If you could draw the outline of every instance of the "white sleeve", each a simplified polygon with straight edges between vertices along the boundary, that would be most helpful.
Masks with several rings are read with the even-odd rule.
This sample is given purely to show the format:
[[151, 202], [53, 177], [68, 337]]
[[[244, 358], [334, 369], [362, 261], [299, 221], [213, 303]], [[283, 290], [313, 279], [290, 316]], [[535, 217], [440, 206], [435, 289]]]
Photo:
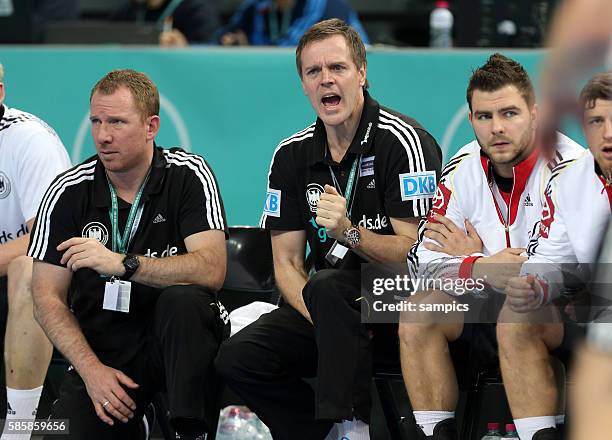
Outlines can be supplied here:
[[543, 210], [538, 231], [528, 244], [527, 252], [528, 260], [522, 265], [520, 275], [525, 276], [531, 274], [536, 276], [543, 290], [542, 304], [546, 304], [564, 294], [568, 294], [581, 287], [588, 277], [588, 268], [579, 265], [569, 236], [564, 216], [568, 212], [564, 205], [558, 185], [556, 180], [551, 179], [545, 191]]
[[27, 132], [23, 126], [24, 134], [14, 152], [19, 155], [16, 159], [17, 167], [16, 177], [17, 181], [16, 188], [25, 220], [29, 220], [35, 217], [38, 207], [47, 188], [56, 176], [70, 167], [70, 159], [60, 139], [53, 133], [41, 128], [32, 129], [30, 125]]
[[[410, 275], [414, 278], [437, 279], [455, 279], [462, 278], [461, 267], [468, 255], [460, 256], [453, 256], [442, 252], [430, 251], [423, 245], [428, 242], [437, 244], [435, 241], [423, 236], [428, 222], [435, 222], [432, 216], [433, 212], [443, 215], [453, 222], [462, 231], [466, 232], [464, 221], [467, 217], [463, 214], [457, 198], [452, 189], [452, 183], [444, 179], [439, 184], [433, 202], [433, 206], [427, 218], [422, 219], [419, 225], [418, 238], [408, 255], [408, 263]], [[475, 254], [472, 256], [481, 256], [484, 254]]]

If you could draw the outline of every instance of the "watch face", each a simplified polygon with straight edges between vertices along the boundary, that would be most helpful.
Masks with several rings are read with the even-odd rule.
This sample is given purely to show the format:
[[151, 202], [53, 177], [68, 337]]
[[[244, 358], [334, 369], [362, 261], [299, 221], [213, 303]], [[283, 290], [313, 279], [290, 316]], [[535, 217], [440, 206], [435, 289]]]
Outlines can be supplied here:
[[139, 264], [137, 257], [133, 256], [126, 260], [126, 264], [130, 269], [134, 269], [138, 267], [138, 262]]
[[131, 271], [129, 272], [134, 272], [139, 266], [139, 261], [137, 256], [133, 255], [129, 255], [124, 259], [123, 263], [127, 270]]
[[353, 246], [359, 243], [360, 239], [360, 234], [359, 229], [353, 227], [353, 228], [348, 229], [345, 234], [345, 236], [348, 242], [351, 246]]

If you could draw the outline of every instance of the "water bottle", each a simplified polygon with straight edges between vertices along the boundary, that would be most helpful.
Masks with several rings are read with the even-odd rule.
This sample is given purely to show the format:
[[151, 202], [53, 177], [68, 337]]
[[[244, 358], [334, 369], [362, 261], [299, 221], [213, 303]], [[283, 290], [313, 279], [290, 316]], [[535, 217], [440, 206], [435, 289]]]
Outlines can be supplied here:
[[0, 0], [0, 17], [8, 17], [13, 15], [14, 11], [13, 1], [11, 0]]
[[483, 436], [481, 440], [500, 440], [501, 438], [501, 434], [499, 430], [500, 426], [499, 427], [499, 423], [487, 423], [487, 430], [488, 432]]
[[454, 20], [452, 14], [448, 8], [450, 4], [446, 1], [436, 1], [435, 8], [430, 15], [430, 47], [441, 48], [448, 48], [452, 47], [452, 29]]
[[228, 406], [221, 411], [220, 414], [216, 437], [217, 440], [272, 440], [269, 429], [262, 423], [256, 415], [247, 408], [243, 406]]
[[506, 431], [505, 435], [501, 438], [502, 440], [511, 439], [518, 439], [519, 437], [514, 424], [506, 424]]

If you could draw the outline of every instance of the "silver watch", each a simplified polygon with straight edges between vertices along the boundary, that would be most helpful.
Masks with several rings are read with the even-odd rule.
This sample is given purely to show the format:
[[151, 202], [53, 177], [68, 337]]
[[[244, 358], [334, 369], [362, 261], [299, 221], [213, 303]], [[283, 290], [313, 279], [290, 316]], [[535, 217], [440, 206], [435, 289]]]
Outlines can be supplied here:
[[343, 231], [343, 235], [345, 239], [346, 244], [351, 248], [355, 248], [359, 244], [361, 240], [361, 236], [359, 228], [356, 226], [352, 225]]

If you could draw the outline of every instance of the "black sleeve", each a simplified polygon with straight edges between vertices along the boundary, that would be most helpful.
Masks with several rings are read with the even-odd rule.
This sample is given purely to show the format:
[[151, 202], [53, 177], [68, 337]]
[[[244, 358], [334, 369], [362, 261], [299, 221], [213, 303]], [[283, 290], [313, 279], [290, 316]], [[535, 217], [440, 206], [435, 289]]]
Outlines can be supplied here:
[[[35, 259], [59, 266], [65, 266], [60, 263], [63, 253], [56, 250], [59, 244], [73, 237], [81, 237], [83, 232], [79, 229], [75, 218], [82, 195], [71, 184], [80, 177], [76, 170], [72, 170], [55, 179], [47, 190], [38, 209], [35, 221], [30, 236], [28, 255]], [[92, 233], [97, 233], [101, 242], [106, 245], [109, 241], [108, 230], [106, 226], [92, 222], [91, 229]], [[81, 176], [85, 174], [80, 172]]]
[[181, 235], [183, 239], [193, 234], [204, 231], [216, 229], [221, 230], [228, 236], [228, 228], [222, 199], [218, 184], [214, 174], [207, 162], [201, 156], [190, 154], [189, 161], [195, 164], [195, 169], [190, 169], [186, 177], [181, 195], [182, 197], [179, 218]]
[[296, 176], [297, 169], [295, 167], [291, 158], [290, 149], [290, 145], [277, 148], [273, 156], [270, 168], [264, 208], [263, 214], [260, 223], [260, 227], [271, 230], [300, 230], [304, 229], [297, 191]]
[[426, 215], [430, 208], [432, 199], [435, 193], [437, 180], [440, 174], [442, 157], [441, 150], [434, 138], [424, 129], [412, 126], [404, 122], [403, 126], [398, 126], [394, 133], [387, 132], [389, 147], [385, 149], [386, 153], [383, 174], [385, 178], [385, 188], [384, 197], [387, 214], [391, 217], [397, 218], [420, 217]]

